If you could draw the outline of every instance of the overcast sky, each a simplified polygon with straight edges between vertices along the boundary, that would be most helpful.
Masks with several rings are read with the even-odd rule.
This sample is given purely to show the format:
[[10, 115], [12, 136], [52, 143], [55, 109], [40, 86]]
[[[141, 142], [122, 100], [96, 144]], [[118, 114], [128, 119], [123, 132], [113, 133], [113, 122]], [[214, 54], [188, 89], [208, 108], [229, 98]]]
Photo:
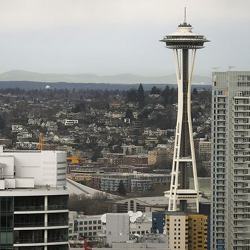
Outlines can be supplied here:
[[245, 0], [0, 0], [0, 72], [17, 69], [46, 73], [92, 73], [102, 75], [110, 75], [124, 73], [158, 76], [174, 72], [173, 59], [171, 51], [165, 48], [159, 41], [165, 34], [174, 32], [177, 26], [183, 19], [183, 6], [188, 5], [188, 21], [194, 26], [194, 32], [203, 34], [211, 41], [205, 49], [199, 51], [196, 66], [196, 74], [209, 75], [215, 66], [225, 71], [229, 66], [236, 66], [237, 70], [246, 69], [250, 70], [250, 34], [249, 30], [250, 24], [250, 0]]

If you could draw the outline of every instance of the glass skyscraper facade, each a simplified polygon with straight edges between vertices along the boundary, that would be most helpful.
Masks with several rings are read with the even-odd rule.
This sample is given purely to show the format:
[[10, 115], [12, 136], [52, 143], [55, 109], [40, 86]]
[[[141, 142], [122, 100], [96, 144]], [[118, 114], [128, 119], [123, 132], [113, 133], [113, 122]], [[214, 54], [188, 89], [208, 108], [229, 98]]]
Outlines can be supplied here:
[[0, 197], [0, 249], [3, 250], [3, 249], [6, 250], [13, 249], [13, 236], [14, 216], [14, 201], [13, 197]]

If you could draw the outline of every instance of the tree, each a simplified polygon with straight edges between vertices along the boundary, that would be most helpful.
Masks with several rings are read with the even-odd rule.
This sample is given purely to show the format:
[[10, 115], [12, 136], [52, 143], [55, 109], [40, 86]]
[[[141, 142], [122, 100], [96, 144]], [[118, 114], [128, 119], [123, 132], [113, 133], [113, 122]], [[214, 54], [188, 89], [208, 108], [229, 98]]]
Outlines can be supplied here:
[[169, 105], [177, 103], [177, 89], [173, 88], [170, 89], [167, 85], [163, 91], [162, 91], [161, 95], [163, 99], [165, 105]]
[[150, 94], [161, 94], [161, 89], [160, 89], [155, 86], [153, 86], [151, 90]]
[[169, 93], [170, 97], [170, 104], [174, 104], [177, 103], [177, 89], [173, 88], [170, 89], [170, 95]]
[[112, 211], [112, 203], [108, 200], [107, 196], [99, 193], [95, 193], [92, 198], [84, 195], [71, 195], [69, 198], [69, 209], [73, 211], [82, 212], [87, 215], [91, 215], [107, 213]]
[[161, 95], [163, 99], [165, 105], [169, 104], [169, 93], [170, 91], [169, 86], [166, 86], [164, 90], [162, 91]]
[[134, 120], [134, 116], [132, 110], [131, 109], [127, 109], [126, 111], [125, 118], [131, 119], [129, 120], [132, 121]]
[[144, 107], [145, 103], [145, 97], [144, 90], [142, 84], [140, 84], [137, 91], [137, 98], [139, 106], [140, 107]]
[[1, 114], [0, 117], [0, 130], [1, 130], [5, 129], [6, 125], [6, 123], [3, 117], [2, 116]]
[[121, 180], [118, 187], [117, 191], [120, 195], [125, 196], [127, 192], [124, 184], [122, 180]]
[[133, 103], [137, 102], [137, 91], [135, 89], [131, 89], [127, 91], [127, 101], [130, 102], [135, 102]]
[[72, 112], [74, 113], [85, 112], [86, 110], [86, 106], [85, 102], [81, 101], [83, 102], [81, 102], [77, 104], [76, 104], [74, 108], [72, 108]]
[[97, 162], [97, 159], [102, 157], [101, 148], [97, 147], [94, 151], [93, 156], [92, 155], [91, 160], [95, 162], [96, 160]]
[[193, 95], [197, 95], [198, 93], [197, 89], [195, 87], [192, 92]]

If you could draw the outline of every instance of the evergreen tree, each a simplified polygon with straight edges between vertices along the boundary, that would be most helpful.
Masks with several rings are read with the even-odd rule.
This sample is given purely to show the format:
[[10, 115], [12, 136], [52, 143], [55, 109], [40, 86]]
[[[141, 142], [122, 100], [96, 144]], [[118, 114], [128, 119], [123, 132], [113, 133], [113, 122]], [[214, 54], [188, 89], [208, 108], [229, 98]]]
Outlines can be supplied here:
[[133, 103], [137, 102], [137, 91], [135, 89], [131, 89], [129, 90], [128, 90], [126, 94], [127, 94], [127, 101], [130, 102], [135, 102]]
[[198, 94], [198, 90], [195, 88], [194, 88], [192, 93], [193, 95], [197, 95]]
[[169, 86], [166, 86], [164, 90], [162, 91], [161, 95], [163, 98], [165, 106], [166, 105], [170, 104], [169, 103], [169, 101], [170, 97], [169, 99], [170, 91]]
[[0, 115], [0, 130], [1, 130], [5, 129], [6, 125], [5, 119], [1, 116], [3, 115]]
[[119, 185], [117, 191], [121, 196], [125, 196], [127, 192], [124, 184], [122, 180], [119, 182]]
[[145, 103], [145, 97], [144, 90], [142, 84], [140, 84], [137, 91], [137, 98], [139, 105], [139, 107], [142, 107], [140, 108], [144, 107]]
[[161, 89], [156, 87], [157, 86], [153, 86], [151, 90], [150, 94], [161, 94]]
[[176, 89], [172, 88], [170, 90], [170, 104], [174, 104], [177, 103], [177, 93]]

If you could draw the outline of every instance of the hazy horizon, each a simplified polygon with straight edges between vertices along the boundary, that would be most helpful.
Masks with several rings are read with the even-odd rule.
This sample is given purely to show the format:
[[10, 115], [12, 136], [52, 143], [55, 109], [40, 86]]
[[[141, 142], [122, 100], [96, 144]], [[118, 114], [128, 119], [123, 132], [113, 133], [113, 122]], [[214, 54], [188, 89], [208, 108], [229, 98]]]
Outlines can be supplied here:
[[[151, 84], [153, 83], [164, 84], [169, 83], [176, 84], [176, 76], [174, 73], [169, 75], [155, 76], [146, 76], [134, 74], [125, 74], [107, 75], [85, 74], [68, 74], [64, 73], [58, 74], [50, 73], [50, 74], [34, 72], [17, 70], [15, 71], [11, 71], [0, 73], [0, 81], [27, 81], [50, 82], [57, 82], [80, 83], [103, 83], [122, 84], [126, 84], [147, 83]], [[211, 78], [206, 76], [202, 76], [195, 74], [193, 78], [193, 83], [202, 84], [211, 84]]]

